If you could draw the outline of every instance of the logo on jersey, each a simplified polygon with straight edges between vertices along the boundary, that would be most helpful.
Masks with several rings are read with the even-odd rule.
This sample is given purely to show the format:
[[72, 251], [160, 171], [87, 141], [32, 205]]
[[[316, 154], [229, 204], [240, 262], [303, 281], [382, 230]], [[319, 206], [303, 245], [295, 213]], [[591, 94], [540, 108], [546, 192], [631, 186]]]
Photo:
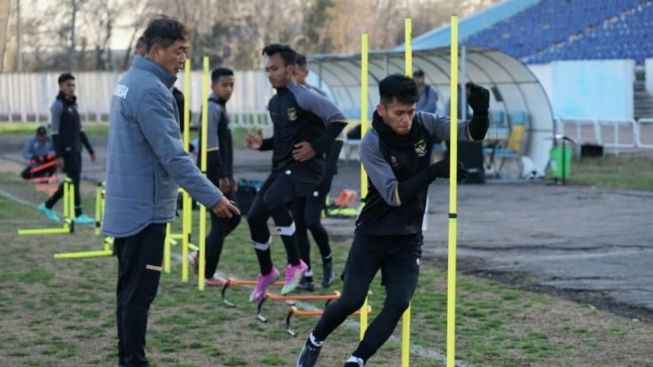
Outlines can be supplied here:
[[287, 109], [288, 118], [290, 121], [294, 121], [297, 120], [297, 112], [295, 108], [293, 107]]
[[398, 167], [399, 165], [399, 163], [396, 157], [394, 156], [390, 156], [390, 162], [392, 167]]
[[426, 142], [422, 139], [421, 139], [414, 145], [416, 154], [420, 157], [422, 157], [427, 154], [427, 149]]
[[118, 84], [114, 90], [114, 95], [120, 98], [125, 99], [128, 91], [129, 87], [128, 87], [124, 85]]

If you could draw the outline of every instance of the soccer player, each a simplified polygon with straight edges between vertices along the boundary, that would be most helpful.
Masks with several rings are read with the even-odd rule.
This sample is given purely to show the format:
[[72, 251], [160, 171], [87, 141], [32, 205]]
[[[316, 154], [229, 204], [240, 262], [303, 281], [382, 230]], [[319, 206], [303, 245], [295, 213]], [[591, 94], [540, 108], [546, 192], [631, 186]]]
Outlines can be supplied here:
[[279, 278], [279, 272], [273, 265], [270, 252], [271, 238], [267, 225], [267, 220], [272, 217], [286, 249], [288, 265], [281, 294], [287, 294], [298, 286], [308, 266], [300, 259], [295, 236], [295, 225], [287, 206], [295, 198], [308, 195], [314, 191], [323, 178], [325, 168], [324, 155], [346, 124], [346, 118], [331, 101], [299, 85], [292, 80], [296, 59], [296, 52], [287, 45], [271, 44], [263, 48], [263, 54], [267, 56], [265, 68], [270, 82], [277, 92], [269, 102], [268, 107], [273, 124], [273, 137], [264, 141], [260, 134], [249, 134], [246, 139], [247, 146], [252, 149], [262, 149], [273, 148], [272, 171], [261, 188], [248, 214], [251, 237], [259, 263], [260, 271], [256, 286], [250, 297], [250, 301], [257, 302], [264, 298], [267, 286]]
[[[367, 295], [370, 283], [380, 268], [386, 297], [383, 308], [367, 329], [363, 339], [345, 363], [345, 367], [362, 367], [390, 336], [408, 305], [416, 288], [423, 240], [421, 227], [429, 184], [437, 178], [450, 176], [448, 159], [431, 164], [430, 159], [433, 142], [449, 139], [449, 121], [430, 113], [416, 112], [418, 89], [414, 80], [402, 75], [396, 74], [384, 78], [379, 84], [380, 102], [372, 119], [372, 127], [363, 138], [360, 147], [361, 161], [368, 175], [369, 189], [365, 204], [356, 224], [355, 235], [345, 270], [342, 297], [329, 305], [306, 341], [297, 361], [296, 367], [314, 367], [321, 348], [327, 337], [350, 315], [361, 307]], [[478, 141], [484, 138], [488, 128], [489, 93], [486, 89], [472, 84], [469, 88], [468, 102], [475, 112], [473, 119], [459, 124], [460, 139]]]

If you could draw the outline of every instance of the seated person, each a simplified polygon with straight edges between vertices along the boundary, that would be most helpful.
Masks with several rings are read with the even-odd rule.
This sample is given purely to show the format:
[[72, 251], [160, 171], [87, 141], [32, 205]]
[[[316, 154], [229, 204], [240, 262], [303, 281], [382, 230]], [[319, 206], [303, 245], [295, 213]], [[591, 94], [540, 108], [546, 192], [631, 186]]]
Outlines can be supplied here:
[[21, 177], [26, 180], [34, 178], [43, 178], [52, 176], [56, 172], [55, 158], [52, 140], [48, 135], [45, 127], [39, 126], [36, 130], [35, 136], [29, 139], [26, 143], [23, 152], [23, 157], [29, 161], [28, 165], [21, 173]]

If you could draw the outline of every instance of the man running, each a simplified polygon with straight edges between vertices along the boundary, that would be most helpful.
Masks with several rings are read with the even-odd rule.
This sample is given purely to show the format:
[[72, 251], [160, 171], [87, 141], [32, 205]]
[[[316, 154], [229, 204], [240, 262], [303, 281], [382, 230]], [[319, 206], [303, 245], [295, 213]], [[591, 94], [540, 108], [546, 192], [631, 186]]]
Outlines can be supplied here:
[[[327, 337], [350, 315], [361, 307], [367, 295], [370, 283], [380, 268], [386, 296], [383, 308], [367, 329], [363, 339], [345, 363], [345, 367], [363, 367], [368, 360], [389, 338], [402, 315], [409, 305], [417, 284], [423, 239], [421, 227], [429, 184], [438, 177], [449, 177], [449, 159], [431, 164], [430, 159], [433, 142], [449, 139], [449, 121], [430, 113], [416, 111], [418, 92], [416, 82], [405, 76], [397, 74], [386, 77], [379, 84], [380, 102], [373, 117], [372, 127], [363, 138], [360, 147], [361, 161], [368, 175], [369, 189], [365, 204], [356, 224], [355, 235], [345, 270], [342, 297], [329, 305], [306, 341], [297, 361], [296, 367], [314, 367], [321, 348]], [[472, 120], [459, 123], [460, 140], [482, 140], [487, 132], [488, 122], [489, 93], [486, 89], [472, 84], [469, 88], [468, 102], [475, 112]]]
[[295, 233], [295, 225], [287, 206], [295, 198], [308, 195], [316, 189], [324, 174], [324, 155], [347, 122], [346, 118], [331, 101], [293, 82], [293, 73], [296, 61], [296, 52], [287, 45], [271, 44], [263, 48], [263, 54], [267, 56], [265, 69], [269, 80], [278, 93], [269, 101], [268, 108], [273, 124], [273, 138], [264, 142], [260, 134], [249, 134], [246, 140], [247, 146], [252, 149], [266, 149], [271, 147], [273, 151], [272, 171], [261, 188], [249, 212], [248, 219], [252, 241], [259, 261], [260, 271], [256, 286], [250, 297], [250, 301], [257, 302], [264, 298], [267, 286], [279, 278], [279, 273], [272, 263], [270, 251], [271, 237], [267, 225], [267, 220], [272, 217], [286, 249], [288, 265], [281, 294], [287, 294], [296, 288], [308, 266], [299, 257]]

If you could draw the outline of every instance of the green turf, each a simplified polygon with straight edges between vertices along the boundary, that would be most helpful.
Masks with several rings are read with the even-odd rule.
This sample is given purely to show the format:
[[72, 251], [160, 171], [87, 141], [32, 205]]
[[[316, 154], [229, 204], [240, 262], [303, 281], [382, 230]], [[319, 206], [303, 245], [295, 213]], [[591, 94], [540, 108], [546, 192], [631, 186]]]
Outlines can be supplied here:
[[626, 155], [620, 156], [607, 156], [600, 158], [586, 158], [579, 161], [573, 161], [571, 167], [571, 174], [569, 180], [572, 183], [597, 186], [630, 190], [653, 191], [653, 157], [648, 156]]
[[[100, 249], [102, 240], [92, 234], [92, 228], [80, 228], [75, 235], [40, 237], [19, 237], [15, 235], [16, 221], [23, 221], [33, 226], [48, 225], [33, 209], [0, 196], [0, 209], [12, 216], [0, 215], [0, 324], [0, 366], [28, 366], [111, 365], [116, 362], [114, 313], [116, 260], [112, 258], [70, 261], [51, 259], [54, 252]], [[551, 366], [648, 365], [653, 363], [649, 350], [653, 332], [651, 325], [638, 323], [544, 295], [527, 292], [493, 281], [459, 274], [457, 290], [457, 358], [472, 366]], [[296, 319], [293, 324], [300, 337], [292, 338], [283, 333], [287, 306], [272, 301], [265, 305], [264, 312], [270, 321], [266, 325], [254, 320], [255, 307], [247, 302], [250, 289], [238, 286], [228, 292], [229, 299], [238, 305], [234, 309], [220, 305], [218, 290], [196, 291], [196, 276], [191, 273], [189, 284], [180, 282], [180, 263], [174, 259], [172, 272], [162, 276], [159, 292], [150, 312], [147, 351], [154, 366], [290, 366], [316, 319]], [[446, 271], [425, 260], [422, 264], [419, 287], [412, 302], [411, 343], [418, 349], [444, 354], [446, 342]], [[249, 243], [247, 226], [244, 222], [227, 240], [219, 269], [231, 276], [254, 278], [257, 271], [255, 256]], [[339, 365], [354, 348], [358, 337], [357, 319], [352, 318], [332, 335], [323, 352], [322, 365]], [[370, 362], [371, 366], [399, 366], [400, 344], [393, 338]], [[372, 318], [381, 310], [384, 292], [377, 278], [373, 283], [370, 301], [373, 311]], [[413, 353], [410, 366], [444, 366], [439, 359]], [[336, 271], [341, 271], [349, 247], [349, 243], [334, 243]], [[272, 251], [276, 266], [283, 267], [285, 257], [279, 238], [275, 237]], [[92, 197], [84, 197], [85, 211], [90, 214], [94, 208]], [[0, 186], [10, 184], [13, 178], [1, 175]], [[173, 253], [179, 254], [179, 248], [173, 246]], [[318, 261], [316, 277], [321, 275]], [[333, 288], [341, 289], [339, 280]]]

